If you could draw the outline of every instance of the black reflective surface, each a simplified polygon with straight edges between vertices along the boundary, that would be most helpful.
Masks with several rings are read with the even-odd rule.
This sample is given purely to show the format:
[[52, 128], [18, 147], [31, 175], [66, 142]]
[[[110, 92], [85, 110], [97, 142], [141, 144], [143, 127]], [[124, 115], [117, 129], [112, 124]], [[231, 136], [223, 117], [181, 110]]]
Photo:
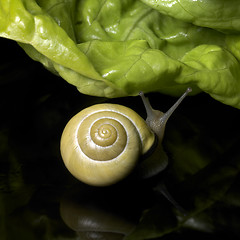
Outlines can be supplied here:
[[[230, 236], [234, 239], [240, 237], [239, 229], [240, 221], [239, 161], [240, 157], [239, 150], [240, 117], [239, 110], [226, 106], [213, 100], [205, 94], [184, 100], [180, 109], [168, 123], [165, 142], [171, 162], [168, 170], [161, 175], [149, 181], [143, 181], [132, 175], [119, 184], [104, 188], [97, 188], [88, 186], [74, 179], [66, 169], [60, 155], [59, 144], [62, 131], [68, 120], [75, 114], [82, 109], [93, 104], [107, 101], [121, 104], [131, 107], [144, 117], [145, 113], [140, 98], [134, 97], [110, 100], [82, 95], [73, 87], [60, 78], [47, 71], [39, 64], [30, 59], [16, 43], [5, 39], [1, 39], [0, 86], [0, 230], [1, 239], [13, 240], [18, 239], [32, 239], [121, 239], [135, 231], [131, 239], [142, 239], [146, 236], [158, 239], [179, 239], [190, 237], [197, 239], [216, 236], [220, 239], [225, 239]], [[190, 214], [184, 224], [179, 219], [184, 218], [159, 192], [156, 187], [163, 179], [169, 190], [175, 198]], [[155, 93], [149, 95], [155, 108], [166, 111], [176, 99]], [[200, 191], [200, 195], [193, 193], [196, 189]], [[224, 192], [218, 189], [227, 188]], [[229, 161], [228, 168], [224, 164]], [[162, 235], [159, 230], [163, 226]], [[225, 178], [218, 176], [226, 174]], [[219, 167], [213, 169], [214, 164]], [[185, 160], [185, 166], [181, 160]], [[215, 223], [212, 219], [218, 219]], [[206, 170], [205, 166], [210, 165]]]

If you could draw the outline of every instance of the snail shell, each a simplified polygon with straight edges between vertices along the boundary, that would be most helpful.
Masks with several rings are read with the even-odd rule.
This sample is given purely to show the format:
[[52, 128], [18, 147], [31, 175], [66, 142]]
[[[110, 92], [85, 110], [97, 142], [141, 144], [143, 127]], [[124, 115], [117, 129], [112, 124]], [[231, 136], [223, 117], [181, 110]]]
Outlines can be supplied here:
[[83, 110], [73, 117], [66, 126], [63, 132], [61, 140], [61, 154], [66, 167], [76, 178], [90, 185], [99, 186], [105, 186], [113, 184], [126, 177], [134, 168], [139, 157], [150, 149], [155, 140], [155, 135], [143, 119], [135, 112], [129, 108], [115, 104], [97, 104]]

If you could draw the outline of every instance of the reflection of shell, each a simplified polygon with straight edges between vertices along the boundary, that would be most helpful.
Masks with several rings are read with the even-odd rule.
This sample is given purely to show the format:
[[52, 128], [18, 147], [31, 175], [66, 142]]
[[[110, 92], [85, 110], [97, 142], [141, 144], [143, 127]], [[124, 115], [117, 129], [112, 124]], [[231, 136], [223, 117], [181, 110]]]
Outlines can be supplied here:
[[61, 201], [60, 210], [61, 217], [68, 227], [75, 231], [80, 237], [80, 239], [94, 240], [98, 239], [113, 240], [119, 240], [123, 239], [125, 235], [129, 234], [134, 228], [134, 224], [116, 215], [109, 213], [109, 211], [106, 211], [95, 206], [84, 204], [79, 204], [67, 199], [63, 199], [65, 200]]
[[154, 135], [149, 129], [146, 123], [139, 115], [129, 108], [120, 105], [112, 104], [98, 104], [85, 109], [73, 117], [66, 126], [63, 133], [61, 141], [61, 151], [62, 157], [67, 168], [75, 177], [84, 182], [93, 185], [102, 186], [112, 184], [126, 177], [133, 169], [140, 155], [148, 151], [154, 142]]

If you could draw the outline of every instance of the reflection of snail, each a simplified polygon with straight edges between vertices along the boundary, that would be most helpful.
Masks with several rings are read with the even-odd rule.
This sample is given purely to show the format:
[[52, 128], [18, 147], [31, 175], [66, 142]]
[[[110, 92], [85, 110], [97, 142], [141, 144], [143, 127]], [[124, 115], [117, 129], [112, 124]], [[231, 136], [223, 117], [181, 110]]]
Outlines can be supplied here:
[[121, 240], [133, 230], [135, 226], [133, 222], [123, 217], [116, 214], [112, 213], [100, 206], [96, 206], [96, 204], [89, 204], [83, 203], [78, 201], [65, 198], [61, 201], [60, 208], [60, 213], [63, 220], [68, 227], [76, 232], [80, 239], [92, 240], [96, 239], [113, 240]]
[[[123, 179], [132, 171], [141, 155], [145, 154], [151, 149], [150, 154], [141, 164], [143, 177], [150, 177], [162, 171], [167, 165], [168, 159], [162, 148], [161, 144], [167, 120], [180, 103], [191, 90], [190, 87], [179, 99], [165, 114], [160, 111], [152, 109], [148, 100], [144, 97], [143, 93], [140, 93], [147, 112], [146, 122], [134, 111], [126, 107], [115, 104], [100, 104], [92, 106], [81, 111], [70, 120], [66, 126], [62, 135], [61, 142], [61, 154], [65, 164], [69, 171], [78, 179], [90, 185], [101, 186], [111, 185]], [[151, 148], [155, 145], [155, 150]]]

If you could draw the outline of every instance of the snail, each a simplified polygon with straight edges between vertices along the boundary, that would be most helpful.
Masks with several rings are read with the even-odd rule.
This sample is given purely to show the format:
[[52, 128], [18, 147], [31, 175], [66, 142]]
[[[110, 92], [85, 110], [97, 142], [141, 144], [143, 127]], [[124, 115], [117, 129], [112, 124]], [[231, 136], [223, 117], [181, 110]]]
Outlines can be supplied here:
[[116, 104], [97, 104], [84, 109], [74, 116], [67, 124], [62, 134], [60, 147], [62, 158], [66, 167], [74, 177], [89, 185], [98, 186], [106, 186], [114, 184], [120, 181], [130, 174], [136, 166], [138, 161], [142, 156], [146, 156], [145, 160], [141, 161], [140, 166], [143, 178], [150, 177], [164, 170], [168, 163], [168, 159], [162, 147], [162, 141], [166, 123], [171, 115], [181, 102], [191, 90], [189, 87], [186, 91], [166, 113], [153, 109], [148, 100], [141, 91], [140, 95], [147, 113], [147, 117], [146, 121], [133, 110], [124, 106]]

